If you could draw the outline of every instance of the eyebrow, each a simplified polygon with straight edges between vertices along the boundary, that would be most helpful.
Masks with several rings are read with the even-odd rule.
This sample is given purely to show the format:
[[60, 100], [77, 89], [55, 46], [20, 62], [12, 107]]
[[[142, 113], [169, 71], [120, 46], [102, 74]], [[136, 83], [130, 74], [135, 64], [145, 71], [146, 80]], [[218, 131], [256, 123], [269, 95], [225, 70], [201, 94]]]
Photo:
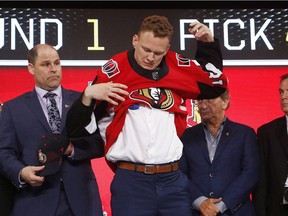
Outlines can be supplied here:
[[151, 49], [142, 45], [141, 46], [142, 48], [146, 50], [150, 50], [149, 51], [154, 53], [158, 55], [164, 54], [166, 52], [164, 51], [156, 51], [156, 52], [151, 50]]

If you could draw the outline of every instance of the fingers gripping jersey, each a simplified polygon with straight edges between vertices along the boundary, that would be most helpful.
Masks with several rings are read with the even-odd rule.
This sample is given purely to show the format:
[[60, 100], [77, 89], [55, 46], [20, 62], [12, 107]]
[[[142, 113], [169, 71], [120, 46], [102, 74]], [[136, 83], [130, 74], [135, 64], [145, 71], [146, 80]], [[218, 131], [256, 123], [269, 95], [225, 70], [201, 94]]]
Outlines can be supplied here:
[[[118, 54], [108, 61], [98, 72], [96, 83], [112, 81], [115, 83], [121, 83], [127, 85], [129, 94], [126, 98], [124, 102], [120, 102], [118, 106], [114, 107], [108, 104], [105, 111], [110, 114], [103, 119], [99, 119], [98, 123], [102, 136], [106, 143], [106, 152], [116, 140], [123, 126], [128, 108], [136, 104], [164, 110], [175, 114], [175, 123], [179, 137], [186, 127], [186, 118], [187, 114], [185, 104], [185, 99], [209, 98], [218, 97], [225, 89], [227, 84], [226, 77], [221, 73], [222, 65], [215, 65], [209, 62], [205, 66], [208, 73], [204, 71], [192, 61], [172, 51], [168, 51], [166, 56], [164, 62], [168, 69], [168, 73], [160, 79], [156, 80], [144, 77], [135, 70], [129, 61], [129, 53], [125, 52]], [[96, 108], [95, 113], [99, 112]], [[104, 123], [102, 128], [102, 123]]]
[[[153, 71], [149, 71], [142, 68], [135, 62], [133, 50], [123, 52], [116, 55], [109, 60], [101, 69], [97, 70], [97, 74], [93, 83], [100, 83], [113, 81], [115, 83], [121, 83], [127, 85], [129, 94], [123, 103], [119, 101], [119, 105], [113, 106], [105, 101], [97, 101], [94, 111], [99, 129], [105, 144], [106, 153], [116, 140], [123, 127], [125, 120], [127, 111], [129, 107], [141, 105], [174, 113], [177, 133], [180, 137], [186, 127], [186, 118], [187, 114], [185, 104], [185, 99], [195, 99], [214, 98], [220, 96], [225, 90], [227, 86], [227, 80], [225, 76], [222, 72], [222, 57], [218, 42], [211, 43], [199, 43], [197, 47], [196, 59], [200, 63], [201, 67], [197, 66], [193, 61], [169, 50], [161, 63], [161, 69]], [[67, 129], [70, 137], [84, 135], [85, 127], [93, 109], [84, 109], [81, 105], [81, 99], [73, 105], [69, 111]], [[81, 115], [79, 114], [82, 108]]]

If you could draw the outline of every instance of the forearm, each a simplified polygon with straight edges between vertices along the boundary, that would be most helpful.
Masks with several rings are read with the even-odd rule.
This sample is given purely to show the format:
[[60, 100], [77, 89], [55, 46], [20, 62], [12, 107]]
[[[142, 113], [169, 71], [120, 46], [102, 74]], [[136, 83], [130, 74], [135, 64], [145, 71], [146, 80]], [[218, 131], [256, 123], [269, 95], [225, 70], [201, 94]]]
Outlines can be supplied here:
[[104, 143], [98, 131], [96, 131], [96, 132], [89, 136], [76, 138], [70, 139], [70, 141], [73, 145], [74, 147], [74, 151], [73, 158], [71, 158], [69, 159], [78, 160], [90, 159], [102, 157], [104, 156]]
[[206, 72], [210, 79], [210, 83], [197, 83], [200, 90], [200, 94], [198, 95], [197, 99], [206, 99], [215, 98], [219, 96], [224, 93], [227, 87], [228, 83], [227, 77], [222, 73], [223, 67], [223, 61], [219, 41], [217, 38], [214, 42], [197, 42], [197, 46], [196, 59], [199, 63], [204, 71]]
[[91, 116], [93, 113], [93, 109], [91, 106], [87, 106], [82, 103], [82, 98], [78, 98], [74, 103], [70, 109], [67, 114], [66, 124], [67, 132], [68, 137], [71, 138], [80, 137], [90, 135], [85, 128], [91, 121]]
[[201, 65], [202, 69], [207, 71], [206, 67], [207, 63], [211, 63], [212, 64], [218, 69], [221, 71], [223, 70], [223, 59], [220, 45], [220, 41], [216, 38], [215, 38], [214, 42], [205, 42], [197, 41], [197, 46], [195, 58], [200, 65]]

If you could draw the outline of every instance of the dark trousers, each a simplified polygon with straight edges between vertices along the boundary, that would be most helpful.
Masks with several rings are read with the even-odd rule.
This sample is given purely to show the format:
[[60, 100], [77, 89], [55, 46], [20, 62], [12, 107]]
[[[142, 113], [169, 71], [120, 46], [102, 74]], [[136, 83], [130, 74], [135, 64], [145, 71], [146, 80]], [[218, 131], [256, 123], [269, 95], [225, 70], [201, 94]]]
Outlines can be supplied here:
[[3, 216], [9, 216], [10, 213], [12, 209], [14, 202], [14, 198], [17, 190], [16, 187], [14, 187], [10, 181], [1, 175], [0, 176], [0, 215]]
[[64, 189], [61, 190], [61, 191], [59, 200], [57, 209], [55, 215], [56, 216], [74, 216], [74, 215], [68, 202]]
[[134, 171], [126, 170], [118, 168], [111, 184], [111, 204], [112, 216], [190, 216], [192, 213], [190, 208], [191, 204], [189, 197], [188, 180], [186, 176], [179, 170], [169, 173], [153, 174], [151, 175]]
[[288, 216], [288, 204], [282, 205], [284, 204], [276, 204], [268, 208], [267, 209], [267, 214], [265, 215], [270, 216]]

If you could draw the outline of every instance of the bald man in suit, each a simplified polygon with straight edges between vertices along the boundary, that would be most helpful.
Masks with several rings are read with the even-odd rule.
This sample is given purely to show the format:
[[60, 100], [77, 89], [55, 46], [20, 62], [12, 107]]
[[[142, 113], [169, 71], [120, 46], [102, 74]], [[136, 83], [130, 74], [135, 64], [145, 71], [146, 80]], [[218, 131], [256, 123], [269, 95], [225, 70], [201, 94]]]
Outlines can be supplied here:
[[[24, 215], [34, 216], [38, 215], [45, 216], [98, 216], [103, 214], [101, 202], [97, 182], [91, 164], [91, 159], [98, 157], [102, 157], [104, 153], [102, 139], [97, 134], [72, 140], [67, 140], [68, 145], [63, 148], [63, 153], [59, 169], [52, 173], [46, 175], [38, 173], [45, 171], [46, 167], [39, 163], [38, 150], [38, 145], [42, 137], [49, 137], [53, 132], [48, 122], [48, 111], [47, 107], [48, 99], [44, 97], [47, 92], [51, 92], [55, 94], [55, 99], [61, 118], [60, 129], [60, 137], [66, 139], [66, 126], [65, 128], [66, 115], [68, 111], [75, 99], [80, 97], [80, 93], [72, 90], [68, 90], [61, 86], [62, 76], [62, 71], [58, 52], [52, 46], [45, 44], [39, 44], [32, 48], [28, 53], [28, 70], [35, 80], [35, 87], [33, 90], [4, 103], [2, 114], [0, 121], [0, 170], [3, 175], [10, 180], [17, 189], [15, 200], [11, 215], [14, 216]], [[88, 142], [92, 137], [95, 142]]]

